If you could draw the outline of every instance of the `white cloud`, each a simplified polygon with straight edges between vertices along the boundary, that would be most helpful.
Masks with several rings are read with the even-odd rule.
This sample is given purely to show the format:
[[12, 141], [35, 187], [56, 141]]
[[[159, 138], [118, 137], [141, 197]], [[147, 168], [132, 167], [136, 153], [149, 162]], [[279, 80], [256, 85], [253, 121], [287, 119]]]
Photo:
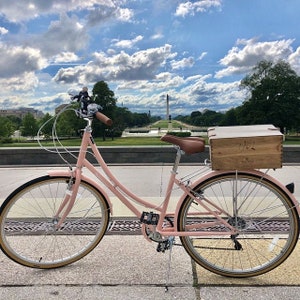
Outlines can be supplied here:
[[217, 106], [219, 111], [228, 110], [228, 107], [235, 107], [242, 103], [243, 99], [245, 99], [245, 91], [239, 88], [241, 82], [237, 81], [229, 83], [215, 82], [206, 82], [207, 77], [204, 76], [197, 79], [189, 85], [181, 89], [179, 93], [187, 102], [187, 107], [191, 106], [190, 107], [190, 111], [197, 110], [203, 111], [205, 109], [209, 109], [214, 110]]
[[137, 43], [142, 40], [143, 40], [143, 36], [139, 35], [133, 39], [129, 40], [117, 40], [112, 42], [114, 42], [114, 46], [118, 48], [129, 48], [129, 49], [131, 48]]
[[54, 63], [58, 63], [56, 64], [62, 63], [66, 63], [75, 62], [79, 60], [79, 58], [75, 53], [71, 52], [62, 52], [58, 54], [54, 57]]
[[[29, 91], [33, 91], [38, 85], [39, 81], [34, 72], [24, 72], [23, 71], [22, 76], [11, 76], [8, 78], [0, 78], [0, 88], [4, 94], [6, 93], [11, 99], [11, 92], [20, 92], [25, 93]], [[24, 93], [23, 96], [24, 98]]]
[[133, 11], [127, 8], [117, 8], [116, 13], [116, 17], [117, 17], [119, 21], [127, 22], [131, 21], [131, 20], [133, 16]]
[[292, 39], [267, 42], [257, 42], [256, 39], [252, 39], [248, 40], [237, 40], [237, 46], [233, 47], [224, 58], [223, 58], [218, 62], [223, 66], [225, 66], [225, 68], [217, 72], [215, 76], [217, 78], [221, 78], [227, 76], [245, 73], [252, 69], [259, 61], [264, 60], [276, 61], [288, 58], [293, 52], [291, 45], [294, 41]]
[[30, 47], [12, 46], [8, 46], [0, 42], [0, 78], [8, 78], [17, 76], [21, 76], [22, 74], [27, 73], [33, 72], [37, 70], [41, 70], [43, 68], [47, 66], [47, 61], [43, 57], [39, 49]]
[[57, 14], [64, 13], [68, 11], [77, 11], [83, 9], [87, 9], [92, 10], [96, 5], [96, 7], [101, 5], [105, 7], [117, 7], [119, 4], [109, 0], [91, 0], [87, 1], [83, 0], [49, 0], [45, 1], [37, 0], [25, 1], [13, 0], [8, 1], [0, 1], [0, 8], [1, 14], [5, 16], [8, 21], [15, 22], [21, 22], [36, 18], [42, 15], [51, 14]]
[[[231, 83], [207, 82], [209, 75], [202, 76], [198, 75], [189, 77], [185, 79], [179, 76], [175, 76], [166, 72], [158, 75], [159, 81], [149, 81], [125, 82], [119, 85], [116, 94], [119, 103], [123, 103], [127, 107], [132, 108], [136, 111], [144, 112], [150, 109], [152, 114], [161, 115], [164, 113], [166, 93], [170, 96], [170, 112], [172, 115], [185, 114], [185, 115], [197, 110], [202, 111], [206, 109], [215, 110], [216, 106], [221, 111], [240, 104], [245, 98], [245, 92], [239, 88], [239, 80]], [[141, 91], [136, 95], [131, 89], [135, 89]]]
[[198, 58], [198, 60], [202, 60], [208, 53], [206, 52], [202, 52]]
[[77, 51], [86, 47], [89, 41], [88, 36], [86, 30], [80, 22], [74, 17], [69, 17], [65, 14], [61, 14], [60, 19], [56, 21], [52, 21], [47, 31], [43, 35], [32, 36], [32, 40], [28, 42], [37, 47], [39, 47], [44, 56], [50, 58], [62, 52], [73, 52]]
[[[33, 72], [38, 71], [48, 66], [50, 61], [59, 62], [63, 62], [77, 61], [79, 57], [73, 52], [85, 47], [88, 41], [85, 29], [80, 25], [76, 19], [70, 18], [66, 15], [62, 15], [60, 20], [51, 22], [48, 30], [42, 35], [32, 35], [29, 40], [25, 44], [28, 46], [22, 45], [10, 45], [7, 43], [0, 43], [0, 78], [12, 78], [14, 81], [16, 76], [23, 76], [23, 74], [30, 74]], [[29, 81], [28, 86], [33, 85]], [[19, 84], [23, 86], [27, 85]]]
[[175, 16], [176, 15], [177, 16], [184, 17], [188, 15], [193, 15], [196, 13], [202, 13], [207, 11], [212, 8], [220, 8], [222, 3], [222, 0], [201, 0], [199, 1], [193, 1], [195, 2], [188, 1], [179, 4], [176, 10]]
[[[238, 82], [229, 83], [215, 82], [217, 78], [235, 75], [243, 75], [250, 71], [261, 59], [275, 60], [286, 59], [300, 75], [300, 50], [297, 32], [292, 28], [288, 31], [275, 24], [270, 33], [268, 28], [248, 27], [245, 36], [251, 34], [260, 34], [268, 39], [277, 35], [277, 41], [239, 40], [228, 52], [227, 44], [223, 40], [206, 38], [208, 34], [214, 35], [216, 28], [225, 28], [227, 41], [233, 41], [243, 34], [244, 27], [237, 30], [228, 23], [228, 18], [237, 18], [227, 6], [221, 14], [214, 14], [222, 9], [223, 0], [138, 1], [116, 0], [34, 0], [28, 1], [12, 0], [8, 1], [0, 0], [0, 12], [3, 23], [0, 27], [0, 77], [1, 101], [6, 104], [10, 103], [43, 107], [47, 110], [53, 108], [65, 99], [62, 92], [68, 89], [69, 85], [86, 85], [90, 87], [99, 80], [106, 80], [120, 101], [135, 111], [156, 111], [158, 115], [164, 105], [163, 100], [167, 92], [172, 100], [172, 115], [179, 113], [187, 114], [194, 110], [212, 109], [221, 110], [238, 105], [245, 99], [243, 92], [238, 89]], [[204, 19], [205, 12], [205, 21], [213, 21], [215, 26], [207, 27], [199, 25]], [[295, 40], [279, 37], [278, 33], [296, 38]], [[199, 52], [199, 49], [209, 49], [209, 60], [207, 52]], [[59, 64], [62, 68], [53, 76]], [[240, 15], [241, 19], [246, 22], [245, 15]], [[233, 19], [234, 24], [238, 23], [238, 19]], [[57, 65], [48, 68], [49, 64]], [[237, 79], [227, 78], [224, 81]], [[193, 16], [195, 18], [182, 19]], [[292, 43], [296, 45], [294, 51]]]
[[101, 4], [96, 6], [92, 8], [91, 7], [89, 14], [87, 18], [87, 24], [90, 26], [94, 26], [105, 23], [109, 21], [113, 21], [117, 20], [123, 22], [130, 22], [134, 16], [133, 11], [127, 8], [123, 8], [119, 7], [118, 3], [111, 5], [111, 3], [107, 4], [107, 3], [98, 4]]
[[153, 79], [161, 67], [165, 64], [168, 59], [172, 59], [174, 55], [171, 51], [171, 46], [167, 44], [165, 46], [157, 48], [152, 48], [145, 50], [138, 51], [130, 55], [123, 51], [114, 55], [110, 56], [103, 52], [98, 52], [94, 53], [94, 60], [89, 62], [84, 66], [77, 66], [73, 68], [61, 68], [54, 78], [55, 82], [63, 82], [67, 83], [76, 82], [82, 83], [87, 82], [96, 82], [100, 80], [114, 81], [123, 80], [140, 80]]
[[0, 27], [0, 35], [4, 35], [8, 33], [8, 30], [6, 28], [2, 27]]
[[117, 89], [118, 91], [125, 90], [128, 92], [132, 92], [133, 90], [137, 90], [143, 93], [149, 93], [149, 95], [152, 93], [162, 92], [172, 88], [176, 88], [181, 86], [185, 84], [185, 80], [181, 77], [167, 72], [164, 72], [159, 74], [152, 80], [145, 80], [139, 81], [141, 80], [133, 81], [124, 81], [121, 83], [119, 83]]
[[288, 57], [288, 61], [292, 68], [296, 71], [299, 76], [300, 76], [300, 47], [298, 47], [295, 52], [294, 52]]
[[[156, 26], [153, 30], [154, 33], [153, 34], [149, 36], [150, 40], [156, 40], [163, 39], [165, 37], [164, 34], [164, 26], [160, 25], [156, 25]], [[162, 3], [160, 2], [159, 4], [161, 5]], [[160, 8], [161, 10], [161, 7]]]
[[186, 58], [181, 59], [183, 60], [177, 61], [173, 61], [172, 60], [171, 65], [174, 70], [180, 69], [183, 69], [187, 67], [192, 67], [194, 65], [194, 61], [195, 62], [193, 57], [190, 57]]
[[150, 39], [155, 40], [162, 39], [164, 36], [162, 32], [157, 32], [151, 36]]

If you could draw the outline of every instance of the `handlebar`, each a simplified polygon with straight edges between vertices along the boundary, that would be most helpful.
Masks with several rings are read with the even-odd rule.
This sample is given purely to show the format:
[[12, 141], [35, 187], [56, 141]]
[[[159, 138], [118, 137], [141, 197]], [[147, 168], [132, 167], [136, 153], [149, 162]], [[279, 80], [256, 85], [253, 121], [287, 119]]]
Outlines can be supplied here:
[[110, 126], [113, 124], [113, 121], [108, 117], [102, 113], [101, 114], [98, 110], [102, 107], [93, 102], [91, 104], [90, 100], [89, 102], [90, 98], [87, 94], [87, 98], [86, 96], [81, 94], [80, 92], [77, 96], [77, 93], [73, 90], [68, 92], [71, 97], [71, 100], [77, 99], [78, 102], [80, 102], [80, 108], [78, 111], [80, 117], [86, 117], [90, 118], [90, 117], [94, 116], [105, 125]]
[[113, 121], [105, 115], [99, 112], [96, 112], [95, 114], [96, 118], [106, 125], [109, 126], [111, 126], [113, 123]]

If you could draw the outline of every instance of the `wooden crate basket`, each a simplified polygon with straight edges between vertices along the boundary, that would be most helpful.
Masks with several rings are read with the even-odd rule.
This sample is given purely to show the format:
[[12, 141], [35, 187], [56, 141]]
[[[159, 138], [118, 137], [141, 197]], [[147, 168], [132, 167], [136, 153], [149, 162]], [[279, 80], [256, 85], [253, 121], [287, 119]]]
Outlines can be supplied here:
[[208, 133], [210, 148], [210, 157], [213, 170], [242, 170], [278, 168], [282, 168], [282, 147], [283, 135], [277, 128], [272, 125], [252, 125], [250, 126], [244, 126], [216, 127], [208, 129]]

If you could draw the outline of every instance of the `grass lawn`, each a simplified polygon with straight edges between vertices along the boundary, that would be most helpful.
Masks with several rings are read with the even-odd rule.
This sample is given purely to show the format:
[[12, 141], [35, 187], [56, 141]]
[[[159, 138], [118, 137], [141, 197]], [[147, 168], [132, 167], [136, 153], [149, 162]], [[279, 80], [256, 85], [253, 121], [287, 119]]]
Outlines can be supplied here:
[[283, 144], [286, 145], [300, 145], [300, 136], [285, 136], [285, 139]]
[[[167, 120], [161, 120], [151, 125], [151, 128], [168, 128], [169, 126], [169, 121]], [[188, 126], [185, 126], [181, 123], [174, 120], [171, 121], [172, 125], [172, 128], [178, 128], [176, 129], [183, 127], [181, 128], [185, 128]]]
[[[102, 138], [96, 138], [95, 140], [97, 145], [101, 147], [102, 146], [157, 146], [168, 145], [164, 142], [160, 141], [160, 137], [128, 137], [124, 138], [115, 138], [112, 141], [111, 138], [107, 138], [104, 142]], [[0, 147], [39, 147], [38, 142], [17, 142], [15, 143], [0, 144]], [[300, 136], [286, 136], [283, 145], [300, 145]], [[61, 143], [65, 146], [79, 146], [81, 141], [78, 137], [78, 139], [69, 139], [61, 140]], [[43, 146], [49, 147], [53, 146], [52, 141], [42, 141]], [[206, 137], [206, 145], [208, 143]]]
[[[114, 140], [108, 138], [104, 142], [102, 138], [96, 138], [95, 140], [97, 145], [101, 147], [102, 146], [153, 146], [166, 145], [166, 143], [160, 141], [160, 137], [128, 137], [124, 138], [114, 138]], [[17, 142], [4, 144], [0, 144], [0, 147], [39, 147], [38, 143], [35, 141], [30, 142]], [[67, 139], [59, 141], [65, 146], [80, 146], [81, 139], [77, 139]], [[52, 141], [42, 141], [42, 146], [49, 147], [53, 146]]]

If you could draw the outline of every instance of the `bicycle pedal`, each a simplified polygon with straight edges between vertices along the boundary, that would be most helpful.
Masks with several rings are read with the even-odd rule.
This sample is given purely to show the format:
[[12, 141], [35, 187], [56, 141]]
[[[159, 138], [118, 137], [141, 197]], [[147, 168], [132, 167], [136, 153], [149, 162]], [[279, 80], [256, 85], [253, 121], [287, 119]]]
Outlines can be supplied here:
[[158, 214], [151, 212], [143, 212], [141, 218], [140, 217], [140, 222], [145, 224], [152, 225], [157, 225], [158, 223], [159, 218], [159, 214]]
[[156, 250], [158, 252], [162, 252], [163, 254], [166, 250], [170, 250], [174, 243], [174, 237], [170, 237], [166, 240], [161, 242], [159, 242]]

